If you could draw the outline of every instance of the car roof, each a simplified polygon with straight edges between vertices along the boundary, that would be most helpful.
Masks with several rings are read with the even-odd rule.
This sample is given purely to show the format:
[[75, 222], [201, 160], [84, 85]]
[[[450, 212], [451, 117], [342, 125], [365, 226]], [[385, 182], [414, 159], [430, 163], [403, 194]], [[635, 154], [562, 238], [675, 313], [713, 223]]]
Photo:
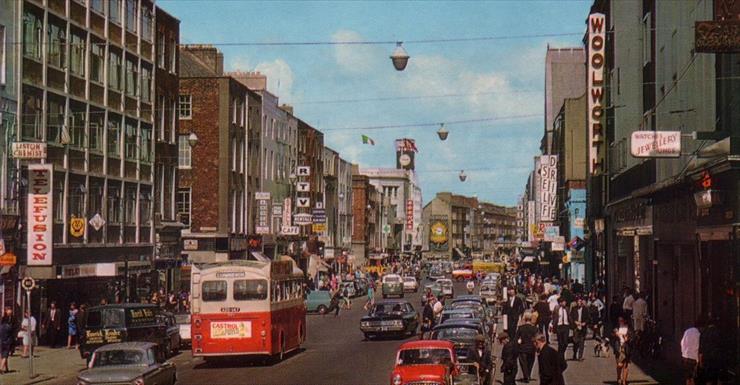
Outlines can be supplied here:
[[150, 348], [156, 348], [157, 344], [149, 342], [123, 342], [121, 343], [116, 343], [104, 345], [100, 347], [95, 350], [97, 352], [109, 351], [122, 350], [146, 350]]
[[389, 304], [402, 304], [409, 303], [409, 301], [404, 299], [382, 299], [384, 300], [376, 301], [376, 305], [377, 305], [384, 304], [382, 305]]
[[453, 299], [453, 302], [475, 301], [479, 302], [483, 302], [483, 300], [481, 296], [477, 295], [459, 295]]
[[433, 328], [434, 330], [443, 329], [454, 328], [458, 328], [462, 327], [465, 328], [469, 328], [478, 330], [478, 329], [482, 328], [482, 324], [477, 322], [463, 321], [459, 321], [462, 319], [451, 319], [449, 322], [445, 322], [441, 324], [437, 325]]
[[474, 312], [474, 309], [468, 308], [457, 308], [451, 309], [447, 308], [443, 310], [443, 313], [470, 313]]
[[398, 350], [414, 349], [429, 348], [439, 348], [454, 349], [454, 343], [446, 340], [419, 340], [407, 342], [401, 345]]

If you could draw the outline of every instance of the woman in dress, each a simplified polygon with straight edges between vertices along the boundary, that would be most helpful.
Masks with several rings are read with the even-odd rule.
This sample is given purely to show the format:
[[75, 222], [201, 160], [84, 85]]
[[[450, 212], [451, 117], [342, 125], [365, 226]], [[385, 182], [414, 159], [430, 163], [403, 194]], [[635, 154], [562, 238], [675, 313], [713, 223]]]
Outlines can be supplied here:
[[632, 331], [630, 330], [629, 325], [624, 317], [620, 316], [618, 319], [618, 326], [615, 330], [616, 344], [615, 355], [617, 367], [618, 385], [627, 385], [631, 350], [630, 348]]
[[[68, 320], [68, 341], [67, 348], [72, 349], [76, 348], [76, 344], [77, 340], [76, 338], [78, 329], [77, 326], [77, 315], [78, 311], [76, 303], [72, 302], [70, 305], [70, 308]], [[74, 339], [75, 345], [72, 344]]]
[[8, 363], [8, 358], [12, 349], [13, 344], [15, 337], [12, 326], [10, 317], [4, 316], [0, 322], [0, 374], [9, 372]]
[[21, 329], [18, 334], [18, 337], [22, 339], [23, 345], [23, 351], [21, 357], [24, 358], [30, 357], [29, 356], [30, 347], [36, 345], [36, 339], [35, 339], [37, 323], [35, 318], [26, 311], [24, 313], [24, 318], [21, 324]]

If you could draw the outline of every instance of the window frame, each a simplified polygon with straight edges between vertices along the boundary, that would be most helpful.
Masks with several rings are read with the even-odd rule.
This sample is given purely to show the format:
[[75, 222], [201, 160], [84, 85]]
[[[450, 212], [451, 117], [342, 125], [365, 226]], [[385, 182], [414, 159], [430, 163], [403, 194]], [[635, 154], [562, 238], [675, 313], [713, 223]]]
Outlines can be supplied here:
[[[178, 115], [178, 119], [183, 120], [192, 120], [192, 94], [179, 94], [178, 97], [178, 109], [177, 111]], [[183, 113], [187, 110], [187, 114]]]
[[[184, 224], [189, 228], [192, 223], [192, 187], [181, 187], [176, 189], [175, 204], [175, 215], [180, 217], [180, 222]], [[187, 214], [187, 221], [183, 221], [181, 214]], [[187, 201], [181, 198], [187, 196]], [[183, 210], [180, 208], [185, 208], [188, 210]]]
[[192, 148], [189, 143], [188, 139], [188, 135], [180, 134], [178, 137], [178, 169], [192, 169]]

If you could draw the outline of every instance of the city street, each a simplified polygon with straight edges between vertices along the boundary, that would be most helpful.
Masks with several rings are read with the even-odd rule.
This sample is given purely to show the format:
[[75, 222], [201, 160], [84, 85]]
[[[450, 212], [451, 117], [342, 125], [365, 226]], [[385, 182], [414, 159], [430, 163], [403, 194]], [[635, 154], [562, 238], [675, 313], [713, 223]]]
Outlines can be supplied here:
[[[363, 307], [365, 296], [354, 299], [352, 310], [341, 312], [339, 318], [332, 315], [308, 315], [309, 329], [308, 340], [301, 351], [290, 355], [283, 361], [273, 365], [236, 359], [215, 364], [207, 364], [200, 358], [194, 359], [189, 351], [183, 351], [171, 360], [177, 364], [179, 384], [291, 384], [388, 384], [396, 350], [404, 339], [364, 341], [359, 329], [359, 321], [364, 313]], [[565, 372], [566, 384], [573, 385], [614, 384], [614, 358], [595, 358], [587, 353], [584, 362], [569, 362], [569, 369]], [[67, 355], [62, 359], [55, 359], [53, 363], [43, 362], [46, 367], [50, 364], [56, 365], [53, 373], [48, 372], [37, 378], [36, 383], [59, 385], [73, 383], [77, 373], [84, 366], [76, 351], [61, 349], [52, 352]], [[669, 383], [665, 378], [659, 382], [634, 365], [630, 374], [630, 383], [643, 385]], [[12, 366], [19, 371], [11, 375], [0, 378], [3, 384], [29, 384], [35, 382], [27, 380], [25, 366]], [[419, 311], [420, 294], [407, 294], [415, 308]], [[463, 293], [465, 289], [463, 284], [455, 283], [455, 294]], [[494, 355], [498, 356], [502, 346], [495, 344]], [[497, 373], [496, 381], [501, 381], [501, 374]], [[591, 341], [588, 342], [586, 352], [590, 351]], [[535, 363], [534, 378], [538, 377]], [[496, 365], [500, 368], [500, 360]]]

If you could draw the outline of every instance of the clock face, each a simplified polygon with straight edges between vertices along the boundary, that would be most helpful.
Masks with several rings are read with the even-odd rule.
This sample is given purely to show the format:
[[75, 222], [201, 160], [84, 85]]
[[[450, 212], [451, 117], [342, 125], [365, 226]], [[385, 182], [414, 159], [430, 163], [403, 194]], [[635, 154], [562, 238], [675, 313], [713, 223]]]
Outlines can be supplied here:
[[399, 158], [399, 162], [403, 167], [410, 165], [411, 161], [411, 157], [407, 154], [401, 154]]

